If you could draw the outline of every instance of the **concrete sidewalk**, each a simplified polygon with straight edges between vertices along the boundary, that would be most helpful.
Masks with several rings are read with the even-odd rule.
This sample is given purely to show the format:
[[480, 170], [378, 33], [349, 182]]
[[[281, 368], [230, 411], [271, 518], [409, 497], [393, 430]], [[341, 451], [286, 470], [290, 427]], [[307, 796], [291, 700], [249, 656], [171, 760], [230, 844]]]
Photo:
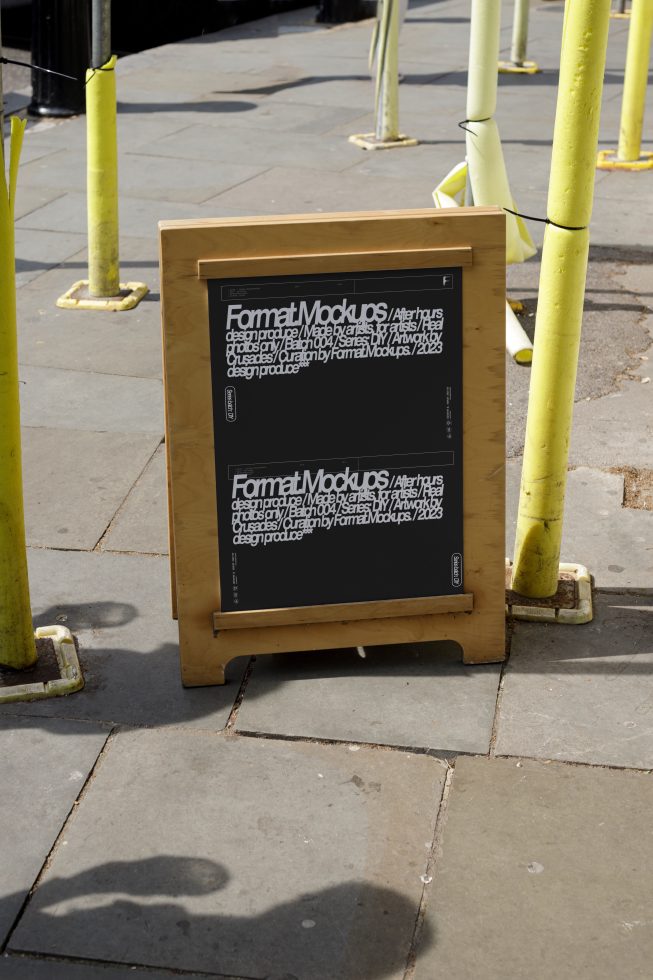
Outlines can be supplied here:
[[[179, 682], [177, 636], [169, 605], [156, 223], [159, 219], [430, 206], [433, 187], [463, 156], [469, 4], [458, 0], [411, 5], [401, 37], [401, 128], [421, 144], [398, 152], [364, 154], [345, 137], [372, 129], [373, 87], [366, 69], [371, 22], [330, 29], [314, 25], [312, 8], [124, 58], [118, 72], [122, 279], [146, 281], [152, 292], [133, 312], [117, 314], [57, 310], [55, 301], [86, 269], [85, 119], [30, 124], [25, 138], [17, 205], [17, 262], [24, 462], [32, 604], [36, 625], [64, 623], [78, 636], [86, 688], [71, 697], [1, 708], [0, 977], [7, 980], [206, 976], [246, 980], [523, 980], [611, 980], [650, 977], [653, 958], [653, 770], [652, 297], [653, 174], [598, 173], [562, 559], [587, 564], [596, 579], [595, 620], [582, 628], [517, 623], [508, 664], [466, 668], [452, 643], [373, 648], [364, 661], [353, 650], [232, 661], [225, 688], [183, 690]], [[498, 119], [514, 195], [522, 212], [545, 216], [563, 3], [534, 3], [528, 53], [544, 69], [539, 76], [500, 76]], [[529, 372], [509, 362], [507, 556], [512, 553]], [[616, 145], [628, 21], [611, 21], [600, 145]], [[539, 257], [508, 272], [510, 294], [525, 300], [524, 326], [532, 333], [539, 271]]]

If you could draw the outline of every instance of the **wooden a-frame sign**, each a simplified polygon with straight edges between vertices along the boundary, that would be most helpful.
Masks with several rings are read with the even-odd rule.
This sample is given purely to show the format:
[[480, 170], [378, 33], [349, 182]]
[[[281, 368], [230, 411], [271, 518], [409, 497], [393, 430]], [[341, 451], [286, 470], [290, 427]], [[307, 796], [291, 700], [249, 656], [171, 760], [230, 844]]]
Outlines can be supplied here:
[[225, 665], [236, 656], [448, 639], [460, 643], [465, 663], [498, 662], [505, 657], [504, 486], [505, 474], [505, 220], [498, 207], [161, 222], [160, 239], [172, 606], [179, 623], [182, 681], [186, 686], [224, 684]]

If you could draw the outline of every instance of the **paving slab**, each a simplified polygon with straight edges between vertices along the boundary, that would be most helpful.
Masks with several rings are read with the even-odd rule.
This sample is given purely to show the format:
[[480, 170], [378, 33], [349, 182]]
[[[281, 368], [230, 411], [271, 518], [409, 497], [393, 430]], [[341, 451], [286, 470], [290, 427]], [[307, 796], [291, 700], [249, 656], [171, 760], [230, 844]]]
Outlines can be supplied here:
[[[176, 972], [146, 969], [142, 970], [132, 966], [118, 967], [87, 962], [77, 963], [67, 959], [41, 958], [20, 955], [4, 954], [0, 959], [0, 976], [5, 980], [172, 980], [180, 975]], [[196, 977], [205, 976], [193, 973], [184, 973], [191, 980]], [[241, 978], [221, 977], [220, 980], [241, 980]]]
[[142, 473], [160, 442], [159, 435], [109, 433], [47, 428], [22, 428], [22, 437], [25, 515], [28, 547], [92, 550], [100, 540], [134, 483]]
[[[119, 202], [119, 222], [121, 241], [126, 237], [148, 238], [155, 243], [158, 239], [158, 222], [162, 220], [204, 218], [210, 214], [203, 205], [197, 204], [134, 198], [121, 194]], [[87, 230], [87, 200], [85, 194], [69, 192], [58, 197], [50, 203], [31, 211], [17, 222], [17, 227], [58, 231], [72, 231], [84, 234]], [[214, 216], [236, 216], [253, 213], [253, 208], [227, 208], [215, 206], [211, 209]]]
[[400, 179], [379, 177], [372, 181], [367, 177], [348, 171], [336, 174], [308, 168], [274, 167], [261, 175], [245, 182], [208, 201], [206, 206], [244, 207], [247, 203], [254, 212], [262, 208], [268, 212], [275, 209], [280, 213], [350, 210], [355, 201], [360, 210], [423, 207], [432, 199], [433, 180], [428, 177], [414, 178], [409, 183]]
[[[573, 465], [603, 467], [632, 464], [641, 466], [650, 456], [650, 440], [642, 439], [639, 426], [632, 426], [632, 418], [638, 418], [645, 430], [650, 428], [653, 392], [638, 379], [643, 376], [651, 341], [650, 321], [647, 316], [647, 299], [632, 291], [633, 282], [624, 275], [623, 271], [631, 253], [618, 246], [594, 247], [588, 271], [577, 378], [570, 458]], [[517, 365], [507, 356], [507, 455], [511, 457], [522, 454], [530, 381], [530, 368]], [[526, 303], [526, 312], [520, 319], [528, 335], [534, 337], [540, 267], [539, 256], [522, 265], [509, 267], [507, 278], [509, 295]], [[650, 274], [650, 266], [640, 263], [637, 284], [642, 290]], [[606, 329], [606, 316], [612, 323], [618, 317], [618, 329]]]
[[[259, 103], [245, 103], [246, 110], [229, 112], [228, 120], [229, 129], [243, 127], [255, 129], [305, 133], [318, 135], [327, 132], [335, 126], [360, 114], [360, 107], [328, 106], [317, 107], [309, 104], [287, 104], [264, 99]], [[224, 119], [222, 114], [218, 111], [220, 104], [215, 98], [208, 97], [188, 105], [186, 112], [180, 112], [174, 116], [186, 125], [199, 124], [224, 128]], [[177, 107], [171, 109], [174, 114]]]
[[[25, 133], [24, 146], [33, 147], [30, 158], [35, 159], [43, 154], [38, 151], [41, 145], [60, 151], [75, 148], [85, 160], [87, 134], [86, 119], [84, 115], [73, 119], [61, 120], [50, 119], [29, 125]], [[130, 144], [136, 141], [142, 143], [149, 139], [157, 139], [170, 134], [181, 128], [176, 120], [172, 121], [168, 118], [166, 113], [156, 112], [137, 114], [132, 112], [122, 113], [118, 104], [117, 121], [117, 137], [120, 175], [120, 156]], [[124, 59], [118, 60], [117, 78], [124, 64]], [[118, 94], [120, 98], [121, 85], [118, 81]]]
[[74, 282], [88, 276], [87, 250], [83, 249], [55, 268], [45, 272], [17, 293], [19, 361], [23, 365], [78, 371], [94, 371], [102, 374], [161, 379], [161, 334], [159, 296], [159, 266], [156, 241], [125, 237], [120, 246], [120, 280], [145, 282], [150, 291], [135, 309], [118, 313], [104, 311], [62, 310], [55, 306], [56, 299], [69, 289]]
[[24, 187], [19, 177], [16, 194], [15, 209], [15, 219], [17, 220], [29, 214], [33, 211], [55, 200], [63, 194], [60, 190], [28, 187]]
[[3, 706], [3, 716], [64, 717], [129, 725], [159, 727], [178, 726], [215, 731], [225, 727], [247, 664], [247, 657], [232, 661], [227, 670], [227, 685], [220, 687], [184, 689], [180, 681], [177, 626], [170, 614], [169, 567], [168, 559], [147, 556], [30, 549], [28, 555], [32, 609], [35, 626], [64, 624], [78, 637], [85, 689], [66, 698]]
[[115, 517], [102, 542], [102, 549], [106, 551], [138, 552], [163, 555], [168, 553], [168, 520], [165, 446], [161, 445], [153, 455]]
[[653, 798], [652, 776], [523, 761], [461, 758], [456, 764], [446, 815], [441, 848], [429, 894], [425, 921], [438, 939], [418, 957], [414, 980], [442, 977], [452, 980], [523, 980], [526, 976], [544, 980], [614, 980], [618, 977], [648, 978], [653, 948], [653, 893], [650, 882], [650, 865], [653, 858], [653, 832], [650, 815]]
[[29, 426], [94, 431], [154, 433], [163, 436], [163, 402], [161, 382], [154, 379], [130, 377], [23, 365], [20, 369], [21, 391], [21, 416], [23, 424]]
[[361, 151], [344, 139], [335, 139], [331, 141], [318, 141], [311, 134], [295, 133], [290, 137], [287, 133], [271, 131], [262, 139], [259, 131], [239, 128], [233, 130], [228, 140], [224, 138], [224, 133], [215, 127], [194, 125], [165, 138], [138, 147], [140, 153], [181, 159], [196, 158], [213, 161], [214, 165], [224, 161], [234, 164], [245, 158], [256, 166], [292, 165], [317, 166], [324, 169], [338, 171], [345, 169], [359, 160]]
[[294, 975], [306, 980], [402, 980], [409, 954], [446, 766], [428, 756], [304, 743], [140, 731], [117, 735], [76, 816], [12, 938], [11, 950], [100, 958], [104, 960], [255, 977]]
[[603, 765], [649, 769], [653, 768], [653, 700], [651, 684], [653, 673], [653, 600], [650, 594], [642, 596], [604, 592], [595, 594], [593, 622], [582, 626], [516, 623], [498, 711], [496, 751], [498, 755], [519, 755]]
[[[653, 588], [653, 513], [648, 510], [624, 507], [624, 475], [581, 467], [568, 473], [561, 552], [561, 562], [577, 562], [586, 566], [594, 577], [598, 589], [648, 590]], [[506, 499], [506, 554], [512, 557], [516, 530], [521, 474], [521, 458], [507, 462]]]
[[39, 276], [44, 272], [78, 252], [85, 244], [87, 237], [67, 232], [54, 232], [34, 231], [17, 227], [15, 235], [16, 273], [16, 285], [17, 289]]
[[418, 747], [449, 752], [488, 752], [501, 665], [463, 666], [459, 646], [449, 642], [369, 647], [363, 660], [354, 649], [258, 657], [238, 714], [237, 726], [240, 731]]
[[643, 385], [640, 381], [625, 381], [619, 390], [598, 399], [577, 404], [575, 409], [569, 458], [571, 465], [585, 465], [595, 467], [630, 466], [653, 469], [653, 442], [649, 435], [653, 430], [653, 390], [650, 384]]
[[[3, 717], [0, 721], [0, 810], [3, 831], [0, 846], [0, 864], [2, 868], [0, 879], [0, 944], [4, 943], [21, 908], [50, 851], [108, 736], [108, 729], [77, 722], [28, 719], [22, 720]], [[4, 975], [0, 958], [0, 974]]]
[[[229, 164], [224, 162], [218, 167], [206, 160], [188, 160], [182, 169], [174, 160], [163, 157], [133, 154], [122, 154], [120, 159], [119, 174], [121, 197], [195, 203], [200, 203], [228, 188], [257, 175], [267, 168], [240, 163]], [[73, 148], [33, 162], [23, 168], [22, 181], [29, 186], [73, 192], [85, 185], [86, 174], [84, 154]]]

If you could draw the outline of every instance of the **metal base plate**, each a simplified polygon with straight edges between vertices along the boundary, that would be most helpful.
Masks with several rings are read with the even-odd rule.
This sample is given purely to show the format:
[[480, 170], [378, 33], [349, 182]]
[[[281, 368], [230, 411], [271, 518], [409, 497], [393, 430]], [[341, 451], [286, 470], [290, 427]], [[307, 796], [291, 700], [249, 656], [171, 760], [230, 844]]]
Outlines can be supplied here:
[[84, 687], [84, 681], [73, 637], [69, 629], [62, 626], [39, 627], [35, 632], [35, 638], [50, 638], [53, 642], [61, 677], [44, 683], [24, 684], [0, 688], [0, 704], [49, 698], [73, 693]]
[[532, 61], [524, 61], [521, 65], [507, 61], [498, 61], [498, 69], [499, 73], [530, 74], [540, 73], [541, 70], [536, 62]]
[[591, 577], [586, 567], [575, 563], [560, 563], [558, 589], [554, 596], [542, 599], [533, 599], [514, 592], [510, 587], [512, 575], [512, 562], [506, 557], [506, 615], [517, 620], [537, 622], [552, 622], [571, 625], [581, 625], [593, 620]]
[[418, 140], [399, 133], [396, 140], [385, 141], [377, 139], [374, 133], [368, 134], [356, 134], [349, 137], [350, 142], [365, 150], [379, 150], [414, 146], [418, 145]]
[[644, 171], [653, 169], [653, 152], [647, 151], [641, 152], [638, 160], [632, 161], [622, 161], [616, 158], [617, 150], [601, 150], [598, 155], [597, 162], [597, 169], [610, 170]]
[[119, 283], [119, 295], [108, 297], [92, 297], [89, 293], [89, 280], [82, 280], [73, 284], [70, 289], [57, 300], [57, 307], [68, 309], [98, 310], [116, 312], [133, 309], [149, 291], [147, 285], [137, 282]]

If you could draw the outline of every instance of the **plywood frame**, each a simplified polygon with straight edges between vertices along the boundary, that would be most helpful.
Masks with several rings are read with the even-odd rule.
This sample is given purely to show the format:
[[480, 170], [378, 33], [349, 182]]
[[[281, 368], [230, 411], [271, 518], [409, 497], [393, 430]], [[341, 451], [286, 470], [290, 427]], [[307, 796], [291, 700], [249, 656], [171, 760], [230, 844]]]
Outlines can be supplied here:
[[[182, 680], [186, 686], [224, 683], [225, 664], [241, 655], [450, 639], [461, 644], [465, 663], [501, 662], [505, 655], [504, 571], [505, 403], [505, 217], [499, 208], [353, 213], [162, 222], [160, 226], [161, 283], [170, 528], [171, 586], [174, 612], [178, 615]], [[406, 268], [432, 268], [463, 266], [463, 493], [465, 602], [417, 605], [435, 599], [391, 600], [396, 610], [368, 610], [362, 619], [350, 607], [375, 604], [348, 604], [326, 621], [314, 622], [306, 611], [266, 610], [262, 614], [221, 614], [207, 278]], [[223, 625], [227, 616], [243, 616], [242, 625]]]

